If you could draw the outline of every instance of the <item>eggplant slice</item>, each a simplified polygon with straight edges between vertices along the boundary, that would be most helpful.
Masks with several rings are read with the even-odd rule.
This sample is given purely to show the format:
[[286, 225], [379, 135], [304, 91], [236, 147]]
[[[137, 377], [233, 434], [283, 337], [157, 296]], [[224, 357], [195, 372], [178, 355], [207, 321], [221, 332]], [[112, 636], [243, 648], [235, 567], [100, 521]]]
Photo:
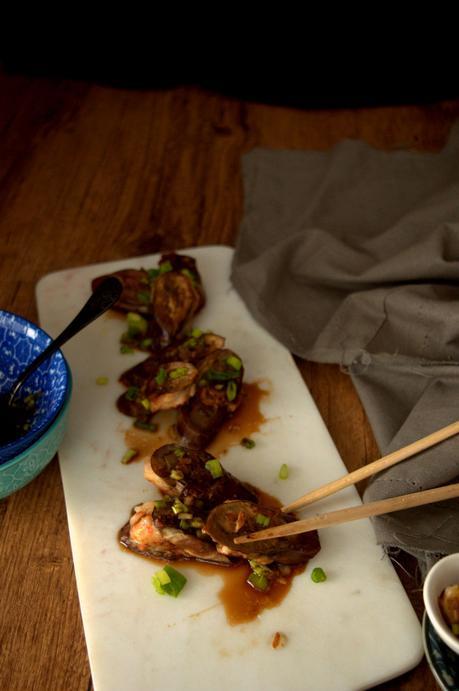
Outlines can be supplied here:
[[211, 471], [206, 467], [206, 463], [217, 460], [206, 451], [187, 448], [177, 444], [168, 444], [161, 447], [154, 452], [151, 458], [150, 466], [146, 468], [145, 475], [146, 479], [156, 485], [162, 493], [179, 498], [188, 507], [193, 510], [196, 508], [205, 515], [214, 507], [227, 500], [238, 499], [254, 502], [258, 499], [252, 489], [229, 473], [219, 464], [220, 477], [214, 477]]
[[[198, 528], [193, 527], [190, 520], [180, 519], [173, 509], [173, 503], [162, 500], [157, 502], [150, 501], [135, 507], [129, 522], [120, 530], [119, 537], [121, 544], [129, 550], [150, 558], [161, 559], [169, 561], [176, 560], [195, 560], [223, 566], [228, 566], [233, 562], [226, 556], [218, 552], [213, 542]], [[186, 527], [181, 527], [185, 524], [190, 524]]]
[[119, 381], [127, 387], [142, 387], [146, 380], [154, 376], [160, 364], [175, 361], [187, 362], [196, 365], [212, 352], [224, 347], [225, 339], [218, 335], [210, 332], [204, 333], [199, 330], [194, 329], [189, 333], [182, 340], [163, 349], [150, 356], [135, 366], [127, 370], [120, 376]]
[[168, 410], [177, 408], [185, 403], [195, 392], [195, 382], [198, 372], [192, 364], [185, 362], [173, 362], [160, 364], [152, 362], [150, 378], [142, 383], [141, 387], [131, 387], [117, 399], [117, 407], [123, 414], [140, 419], [155, 413], [160, 410]]
[[244, 369], [241, 358], [235, 353], [228, 349], [221, 349], [211, 353], [200, 362], [198, 373], [198, 382], [196, 394], [179, 412], [177, 423], [177, 430], [183, 441], [187, 446], [198, 448], [205, 448], [216, 435], [224, 421], [238, 408], [242, 399], [242, 384]]
[[252, 502], [236, 500], [226, 502], [216, 507], [209, 513], [203, 530], [217, 543], [217, 550], [230, 557], [244, 557], [260, 564], [267, 564], [274, 563], [284, 565], [296, 565], [306, 563], [320, 551], [320, 544], [317, 531], [313, 531], [298, 535], [265, 540], [237, 545], [233, 542], [234, 537], [259, 530], [269, 521], [269, 527], [273, 527], [297, 520], [294, 515], [281, 513], [280, 510], [264, 507]]

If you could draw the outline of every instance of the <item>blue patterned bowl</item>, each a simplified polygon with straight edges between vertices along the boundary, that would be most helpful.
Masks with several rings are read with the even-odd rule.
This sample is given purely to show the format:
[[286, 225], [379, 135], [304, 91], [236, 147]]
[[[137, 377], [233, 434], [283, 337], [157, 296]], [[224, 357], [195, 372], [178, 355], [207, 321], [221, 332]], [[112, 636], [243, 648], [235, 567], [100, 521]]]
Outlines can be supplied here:
[[27, 450], [0, 465], [0, 499], [4, 498], [23, 487], [30, 482], [42, 471], [55, 455], [64, 436], [72, 390], [72, 378], [69, 370], [67, 393], [62, 407], [52, 423], [39, 439], [32, 444]]
[[[21, 389], [20, 397], [39, 393], [30, 429], [19, 438], [0, 446], [0, 464], [17, 456], [39, 439], [54, 420], [61, 409], [67, 396], [70, 377], [69, 368], [61, 352], [57, 352], [37, 369], [28, 379]], [[39, 327], [23, 318], [10, 312], [0, 310], [0, 393], [7, 393], [28, 364], [51, 342], [51, 338]]]

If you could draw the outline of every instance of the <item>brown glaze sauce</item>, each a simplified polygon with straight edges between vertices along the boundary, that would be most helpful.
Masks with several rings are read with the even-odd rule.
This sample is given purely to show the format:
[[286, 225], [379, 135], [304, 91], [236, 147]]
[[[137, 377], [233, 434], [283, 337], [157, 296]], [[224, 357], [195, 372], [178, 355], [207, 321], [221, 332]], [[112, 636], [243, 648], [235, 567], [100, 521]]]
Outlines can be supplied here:
[[215, 438], [208, 447], [208, 451], [214, 456], [218, 456], [224, 453], [231, 447], [239, 444], [244, 437], [249, 437], [254, 433], [259, 431], [262, 425], [266, 420], [260, 409], [260, 404], [263, 399], [268, 396], [270, 392], [269, 388], [264, 388], [257, 382], [243, 384], [242, 401], [239, 407], [230, 419], [224, 423]]
[[223, 583], [218, 595], [220, 601], [224, 608], [227, 621], [232, 626], [250, 622], [254, 620], [263, 610], [278, 606], [289, 592], [294, 576], [304, 571], [306, 565], [295, 567], [288, 576], [282, 578], [282, 582], [275, 581], [267, 593], [258, 592], [245, 582], [252, 571], [247, 563], [238, 566], [222, 567], [201, 563], [184, 561], [179, 564], [182, 570], [192, 569], [204, 576], [219, 576]]
[[[209, 446], [208, 451], [215, 456], [222, 455], [232, 447], [238, 445], [244, 437], [249, 437], [260, 429], [262, 425], [266, 420], [260, 409], [260, 403], [270, 392], [268, 388], [262, 388], [261, 383], [243, 383], [243, 398], [239, 407], [233, 416], [225, 422], [215, 438]], [[131, 427], [125, 432], [125, 443], [128, 448], [137, 450], [138, 454], [132, 461], [142, 460], [153, 453], [156, 449], [165, 444], [179, 441], [175, 429], [176, 411], [161, 411], [155, 415], [155, 421], [159, 426], [158, 431], [154, 433]]]

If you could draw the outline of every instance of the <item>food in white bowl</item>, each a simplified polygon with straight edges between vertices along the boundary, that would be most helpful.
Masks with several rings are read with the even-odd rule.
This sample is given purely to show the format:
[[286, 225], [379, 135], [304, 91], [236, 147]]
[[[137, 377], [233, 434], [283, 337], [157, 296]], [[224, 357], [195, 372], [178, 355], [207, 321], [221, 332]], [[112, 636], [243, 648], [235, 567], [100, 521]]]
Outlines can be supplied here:
[[424, 604], [429, 618], [439, 637], [459, 656], [459, 637], [453, 632], [452, 623], [459, 623], [454, 619], [458, 615], [459, 581], [459, 553], [454, 553], [443, 558], [436, 563], [429, 572], [425, 580], [423, 591]]

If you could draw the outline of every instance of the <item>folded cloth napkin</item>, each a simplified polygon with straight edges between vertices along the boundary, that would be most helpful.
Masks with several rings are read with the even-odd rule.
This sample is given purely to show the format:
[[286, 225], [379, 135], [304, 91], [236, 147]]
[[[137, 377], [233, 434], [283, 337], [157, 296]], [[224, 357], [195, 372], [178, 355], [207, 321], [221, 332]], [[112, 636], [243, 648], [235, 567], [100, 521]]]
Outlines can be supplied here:
[[[343, 141], [327, 152], [255, 149], [243, 158], [245, 209], [232, 268], [232, 281], [254, 317], [293, 353], [316, 362], [338, 363], [348, 370], [365, 408], [382, 454], [392, 451], [459, 419], [459, 123], [455, 124], [446, 148], [436, 155], [409, 151], [383, 152], [358, 141]], [[399, 548], [416, 555], [424, 572], [439, 555], [459, 551], [459, 499], [373, 518], [378, 541], [387, 548]], [[459, 435], [379, 474], [368, 485], [363, 500], [370, 501], [459, 481]]]

